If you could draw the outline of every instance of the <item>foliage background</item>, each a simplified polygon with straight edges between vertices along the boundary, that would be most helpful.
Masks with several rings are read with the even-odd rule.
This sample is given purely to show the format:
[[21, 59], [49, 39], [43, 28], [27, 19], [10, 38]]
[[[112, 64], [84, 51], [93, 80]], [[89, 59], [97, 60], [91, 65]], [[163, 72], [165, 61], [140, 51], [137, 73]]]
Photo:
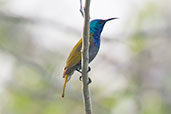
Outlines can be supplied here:
[[[62, 76], [63, 70], [67, 56], [74, 44], [80, 39], [82, 32], [83, 20], [79, 11], [79, 0], [72, 1], [62, 0], [0, 0], [0, 88], [0, 114], [79, 114], [83, 113], [83, 107], [81, 90], [82, 86], [78, 80], [80, 73], [75, 73], [68, 84], [65, 98], [61, 99], [61, 92], [63, 84], [63, 80]], [[107, 23], [102, 34], [102, 43], [100, 51], [97, 57], [91, 64], [92, 70], [89, 75], [93, 81], [91, 85], [91, 92], [92, 96], [94, 113], [97, 114], [170, 114], [171, 112], [171, 57], [170, 45], [171, 29], [170, 0], [122, 0], [118, 1], [114, 0], [102, 0], [92, 1], [91, 6], [91, 19], [100, 18], [104, 19], [112, 17], [119, 17], [120, 19]]]

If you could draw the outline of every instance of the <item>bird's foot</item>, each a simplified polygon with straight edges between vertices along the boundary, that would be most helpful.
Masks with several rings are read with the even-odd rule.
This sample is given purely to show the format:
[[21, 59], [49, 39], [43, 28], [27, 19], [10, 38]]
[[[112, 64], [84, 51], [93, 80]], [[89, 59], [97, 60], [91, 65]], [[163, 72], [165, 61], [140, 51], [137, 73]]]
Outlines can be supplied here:
[[[91, 71], [91, 67], [89, 66], [88, 65], [88, 69], [87, 73]], [[76, 71], [79, 71], [77, 72], [82, 73], [81, 69], [78, 69], [77, 67]]]
[[88, 86], [92, 81], [91, 78], [88, 77], [88, 84], [87, 82]]
[[79, 79], [81, 82], [83, 77], [81, 76], [80, 76]]
[[[87, 81], [88, 86], [92, 81], [91, 78], [88, 77], [88, 83]], [[81, 82], [83, 77], [81, 76], [80, 76], [79, 79]]]
[[82, 71], [81, 70], [77, 68], [76, 71], [79, 71], [77, 72], [82, 73]]
[[91, 67], [89, 66], [88, 65], [88, 69], [87, 73], [91, 71]]

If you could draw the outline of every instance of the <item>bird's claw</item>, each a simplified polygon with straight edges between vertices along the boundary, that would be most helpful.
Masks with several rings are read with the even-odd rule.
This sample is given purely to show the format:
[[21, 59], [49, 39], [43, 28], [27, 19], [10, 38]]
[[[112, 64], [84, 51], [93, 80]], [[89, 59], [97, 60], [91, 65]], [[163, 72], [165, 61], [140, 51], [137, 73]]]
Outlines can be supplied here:
[[82, 76], [81, 77], [80, 75], [79, 80], [82, 81]]
[[91, 71], [91, 67], [89, 66], [88, 65], [88, 69], [87, 73]]
[[77, 68], [76, 71], [78, 71], [79, 73], [83, 73], [80, 71], [81, 70]]
[[[88, 80], [87, 85], [88, 85], [92, 82], [91, 78], [88, 77]], [[80, 76], [79, 79], [81, 82], [83, 77], [81, 76]]]
[[[88, 68], [87, 73], [91, 71], [91, 67], [89, 65]], [[77, 68], [76, 71], [79, 71], [77, 72], [82, 73], [82, 71], [81, 70]]]
[[87, 82], [88, 86], [92, 81], [91, 78], [88, 77], [88, 84]]

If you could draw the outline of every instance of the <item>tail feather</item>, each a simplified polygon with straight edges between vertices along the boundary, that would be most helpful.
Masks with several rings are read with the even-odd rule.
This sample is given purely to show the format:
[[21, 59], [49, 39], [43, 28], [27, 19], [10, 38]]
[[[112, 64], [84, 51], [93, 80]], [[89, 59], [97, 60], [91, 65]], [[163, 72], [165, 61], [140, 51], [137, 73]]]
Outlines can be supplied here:
[[67, 80], [68, 82], [68, 74], [64, 76], [64, 78], [65, 76], [63, 89], [62, 96], [64, 98], [65, 91]]

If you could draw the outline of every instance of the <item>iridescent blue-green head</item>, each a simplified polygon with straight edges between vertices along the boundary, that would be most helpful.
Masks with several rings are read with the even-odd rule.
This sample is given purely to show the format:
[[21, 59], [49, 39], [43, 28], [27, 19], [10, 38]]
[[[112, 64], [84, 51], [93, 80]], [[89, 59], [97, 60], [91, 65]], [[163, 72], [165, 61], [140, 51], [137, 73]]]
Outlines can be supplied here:
[[106, 22], [111, 21], [109, 20], [119, 19], [117, 18], [110, 18], [105, 20], [101, 19], [96, 19], [91, 21], [90, 24], [90, 34], [93, 34], [94, 42], [98, 45], [100, 45], [100, 36], [104, 26]]

